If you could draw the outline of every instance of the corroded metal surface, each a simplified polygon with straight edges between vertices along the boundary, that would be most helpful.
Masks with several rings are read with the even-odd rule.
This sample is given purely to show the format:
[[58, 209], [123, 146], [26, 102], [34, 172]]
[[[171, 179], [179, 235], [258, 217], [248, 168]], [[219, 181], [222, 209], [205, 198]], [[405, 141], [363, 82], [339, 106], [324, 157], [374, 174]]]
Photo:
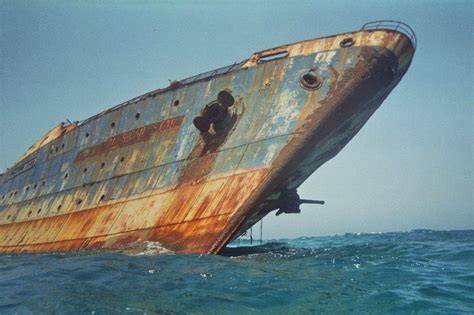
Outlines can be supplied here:
[[166, 120], [131, 130], [109, 138], [104, 142], [80, 151], [75, 160], [76, 161], [80, 161], [107, 153], [123, 147], [141, 142], [149, 141], [152, 135], [173, 128], [179, 128], [182, 123], [184, 116], [180, 116], [172, 118]]
[[[375, 29], [337, 35], [286, 45], [256, 53], [241, 63], [171, 84], [169, 88], [153, 91], [90, 118], [57, 131], [45, 142], [45, 137], [18, 162], [0, 177], [0, 252], [85, 250], [126, 247], [143, 241], [155, 241], [172, 250], [180, 252], [216, 253], [230, 241], [271, 211], [282, 192], [296, 188], [322, 164], [337, 154], [360, 129], [406, 72], [414, 53], [414, 46], [408, 37], [397, 31]], [[229, 103], [221, 107], [222, 95], [227, 95]]]

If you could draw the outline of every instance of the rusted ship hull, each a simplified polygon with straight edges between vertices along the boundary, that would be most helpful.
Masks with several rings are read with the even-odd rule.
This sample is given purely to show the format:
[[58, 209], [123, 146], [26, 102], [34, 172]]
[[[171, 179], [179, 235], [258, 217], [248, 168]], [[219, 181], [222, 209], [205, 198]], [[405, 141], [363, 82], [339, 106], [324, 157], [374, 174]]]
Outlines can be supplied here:
[[241, 63], [171, 84], [168, 88], [151, 92], [101, 113], [78, 124], [60, 125], [30, 148], [23, 158], [0, 177], [0, 252], [33, 252], [108, 249], [120, 249], [147, 241], [158, 242], [170, 250], [189, 253], [217, 253], [229, 242], [270, 212], [278, 208], [278, 201], [283, 192], [296, 188], [320, 166], [338, 153], [361, 128], [407, 71], [415, 50], [414, 34], [396, 29], [374, 28], [296, 43], [256, 53]]

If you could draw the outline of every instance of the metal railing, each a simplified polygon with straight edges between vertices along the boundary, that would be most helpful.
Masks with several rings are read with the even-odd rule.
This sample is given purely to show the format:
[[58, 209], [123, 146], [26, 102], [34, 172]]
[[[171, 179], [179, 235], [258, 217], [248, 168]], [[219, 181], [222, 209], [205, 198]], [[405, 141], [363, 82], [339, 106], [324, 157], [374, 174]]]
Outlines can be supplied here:
[[405, 23], [399, 21], [389, 20], [379, 20], [366, 23], [362, 26], [361, 30], [370, 30], [385, 29], [397, 31], [402, 33], [408, 37], [411, 41], [414, 49], [416, 49], [417, 43], [417, 39], [415, 33], [411, 27]]

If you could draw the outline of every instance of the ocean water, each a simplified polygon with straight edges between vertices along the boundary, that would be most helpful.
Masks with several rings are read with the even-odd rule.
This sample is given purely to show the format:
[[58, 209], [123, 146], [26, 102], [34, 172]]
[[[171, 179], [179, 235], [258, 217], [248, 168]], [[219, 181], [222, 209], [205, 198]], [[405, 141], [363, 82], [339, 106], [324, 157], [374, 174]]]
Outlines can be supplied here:
[[186, 313], [211, 314], [474, 314], [474, 231], [443, 231], [418, 230], [401, 233], [349, 234], [338, 236], [272, 240], [256, 246], [244, 246], [227, 248], [222, 256], [172, 254], [131, 256], [118, 253], [81, 253], [0, 255], [0, 314], [54, 313], [59, 314], [182, 314]]

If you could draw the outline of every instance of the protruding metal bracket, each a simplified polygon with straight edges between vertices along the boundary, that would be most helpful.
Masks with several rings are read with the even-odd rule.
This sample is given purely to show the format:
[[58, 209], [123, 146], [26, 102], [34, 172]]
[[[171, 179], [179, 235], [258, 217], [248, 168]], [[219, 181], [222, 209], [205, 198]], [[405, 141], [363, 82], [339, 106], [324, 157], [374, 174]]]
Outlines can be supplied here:
[[301, 213], [300, 204], [320, 204], [322, 205], [326, 203], [322, 200], [301, 199], [298, 194], [296, 189], [290, 189], [292, 190], [287, 190], [282, 193], [277, 201], [277, 205], [279, 209], [276, 213], [276, 217], [283, 213]]

